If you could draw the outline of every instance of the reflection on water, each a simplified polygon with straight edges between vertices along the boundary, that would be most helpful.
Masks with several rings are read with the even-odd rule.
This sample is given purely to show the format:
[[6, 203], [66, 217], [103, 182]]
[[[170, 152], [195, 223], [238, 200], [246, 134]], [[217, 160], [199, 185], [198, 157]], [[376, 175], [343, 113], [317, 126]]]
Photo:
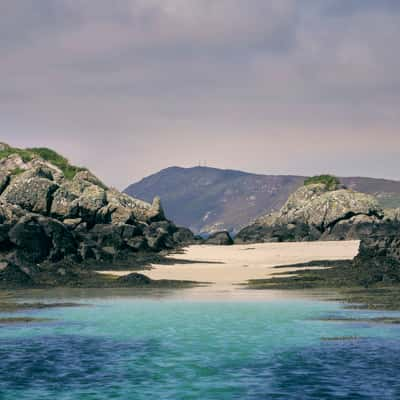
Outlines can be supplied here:
[[337, 298], [338, 294], [330, 290], [319, 289], [301, 290], [260, 290], [248, 289], [241, 285], [201, 285], [185, 289], [157, 288], [71, 288], [38, 289], [25, 290], [18, 293], [18, 300], [41, 302], [39, 301], [50, 301], [63, 302], [72, 301], [114, 298], [128, 298], [162, 300], [217, 301], [271, 301], [291, 299], [326, 299]]

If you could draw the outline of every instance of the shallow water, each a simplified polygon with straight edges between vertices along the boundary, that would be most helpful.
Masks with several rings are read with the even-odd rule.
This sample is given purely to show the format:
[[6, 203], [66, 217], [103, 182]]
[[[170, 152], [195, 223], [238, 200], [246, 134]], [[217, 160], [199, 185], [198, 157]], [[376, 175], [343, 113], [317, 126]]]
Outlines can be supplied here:
[[[340, 304], [294, 297], [262, 298], [258, 295], [245, 301], [208, 298], [204, 301], [174, 294], [158, 293], [145, 297], [133, 297], [122, 291], [105, 292], [103, 296], [96, 292], [65, 292], [61, 294], [37, 292], [26, 296], [33, 300], [62, 301], [78, 301], [91, 305], [86, 307], [52, 309], [19, 313], [18, 316], [53, 317], [55, 321], [26, 325], [0, 326], [0, 400], [49, 399], [283, 399], [400, 399], [400, 326], [365, 323], [338, 323], [317, 321], [322, 317], [372, 317], [397, 314], [343, 310]], [[339, 340], [323, 340], [326, 338], [343, 338]]]

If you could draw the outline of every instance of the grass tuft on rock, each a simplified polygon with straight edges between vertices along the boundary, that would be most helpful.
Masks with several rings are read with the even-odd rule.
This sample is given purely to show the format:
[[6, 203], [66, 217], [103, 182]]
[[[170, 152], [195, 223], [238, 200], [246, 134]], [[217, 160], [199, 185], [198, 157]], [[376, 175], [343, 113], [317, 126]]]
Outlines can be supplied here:
[[2, 150], [0, 150], [0, 159], [2, 159], [11, 156], [9, 155], [17, 154], [21, 157], [24, 162], [28, 162], [31, 161], [34, 156], [34, 155], [31, 151], [24, 149], [20, 149], [11, 147], [7, 147]]
[[[28, 162], [32, 160], [36, 156], [37, 156], [45, 160], [58, 167], [63, 173], [66, 179], [70, 180], [73, 179], [78, 172], [86, 169], [81, 167], [70, 164], [68, 160], [64, 157], [55, 151], [51, 149], [44, 147], [31, 148], [23, 149], [16, 148], [9, 146], [3, 146], [3, 148], [0, 152], [0, 159], [8, 157], [11, 155], [16, 154], [20, 156], [24, 162]], [[12, 171], [12, 175], [16, 175], [24, 171], [18, 168], [16, 170]]]
[[67, 159], [55, 151], [51, 149], [44, 147], [39, 147], [37, 148], [31, 148], [27, 149], [27, 150], [49, 162], [61, 169], [66, 179], [73, 179], [76, 174], [80, 171], [84, 170], [84, 168], [73, 165], [69, 163], [68, 159]]
[[325, 184], [328, 190], [335, 190], [340, 184], [340, 180], [336, 177], [332, 175], [317, 175], [319, 176], [315, 176], [305, 179], [304, 184], [305, 186], [313, 184]]
[[16, 168], [14, 169], [10, 172], [11, 174], [11, 176], [16, 176], [26, 171], [20, 168]]

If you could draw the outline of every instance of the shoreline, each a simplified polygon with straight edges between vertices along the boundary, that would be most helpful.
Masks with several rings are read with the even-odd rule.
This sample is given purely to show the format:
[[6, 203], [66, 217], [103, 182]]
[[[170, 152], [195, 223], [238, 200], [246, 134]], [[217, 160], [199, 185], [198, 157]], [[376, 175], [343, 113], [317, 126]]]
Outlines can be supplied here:
[[[155, 259], [155, 263], [143, 265], [141, 268], [136, 264], [129, 268], [100, 268], [92, 272], [111, 282], [120, 279], [129, 279], [130, 286], [60, 286], [49, 288], [27, 288], [22, 291], [9, 289], [0, 294], [0, 312], [2, 303], [13, 303], [12, 297], [19, 300], [29, 293], [35, 298], [45, 298], [49, 295], [56, 300], [75, 295], [79, 298], [91, 297], [126, 296], [160, 299], [219, 301], [267, 301], [291, 299], [311, 299], [343, 302], [347, 308], [392, 309], [400, 309], [400, 289], [395, 286], [365, 289], [360, 285], [349, 284], [344, 286], [331, 279], [324, 282], [320, 275], [341, 276], [348, 280], [350, 270], [353, 275], [358, 273], [351, 262], [358, 253], [359, 241], [349, 241], [323, 242], [312, 242], [268, 243], [225, 246], [194, 245]], [[9, 302], [3, 296], [8, 293], [12, 295]], [[137, 273], [141, 275], [139, 281], [135, 281]]]
[[[201, 285], [188, 290], [197, 298], [201, 295], [222, 298], [225, 294], [227, 298], [246, 296], [239, 294], [251, 280], [272, 278], [277, 272], [290, 274], [300, 269], [294, 265], [314, 261], [324, 261], [351, 260], [358, 254], [359, 241], [341, 242], [305, 242], [246, 244], [227, 246], [195, 245], [185, 248], [183, 252], [171, 254], [166, 257], [172, 263], [151, 264], [149, 268], [135, 271], [144, 274], [153, 280], [190, 281], [197, 282]], [[98, 270], [97, 273], [118, 277], [126, 276], [132, 272], [131, 270]], [[270, 294], [264, 294], [265, 297], [270, 297]], [[320, 269], [319, 265], [314, 268]]]

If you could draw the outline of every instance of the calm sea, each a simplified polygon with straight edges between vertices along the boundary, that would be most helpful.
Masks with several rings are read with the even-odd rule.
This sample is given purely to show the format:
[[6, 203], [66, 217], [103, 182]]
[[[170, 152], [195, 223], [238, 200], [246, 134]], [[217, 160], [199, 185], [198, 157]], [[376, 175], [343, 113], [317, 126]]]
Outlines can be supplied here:
[[[78, 301], [89, 306], [74, 308], [60, 308], [18, 313], [17, 315], [52, 318], [49, 322], [24, 325], [1, 325], [0, 330], [0, 400], [12, 400], [121, 399], [125, 400], [156, 399], [283, 399], [400, 399], [400, 326], [365, 323], [321, 322], [318, 317], [372, 317], [395, 314], [344, 310], [338, 303], [292, 298], [284, 300], [258, 297], [244, 301], [234, 300], [205, 300], [154, 295], [139, 297], [113, 292], [103, 296], [96, 292], [79, 292], [79, 296], [65, 291], [60, 301]], [[34, 301], [55, 301], [55, 297], [40, 291]]]

